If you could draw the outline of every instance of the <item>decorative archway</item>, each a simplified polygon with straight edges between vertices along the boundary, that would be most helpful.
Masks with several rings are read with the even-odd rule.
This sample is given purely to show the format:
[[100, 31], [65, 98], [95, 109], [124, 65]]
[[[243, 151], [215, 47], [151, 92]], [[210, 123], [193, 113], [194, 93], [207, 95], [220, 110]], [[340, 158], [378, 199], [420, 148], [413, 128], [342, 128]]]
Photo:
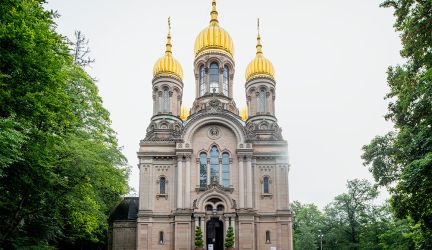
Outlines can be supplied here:
[[246, 134], [243, 125], [235, 118], [230, 115], [224, 114], [206, 113], [208, 114], [199, 115], [195, 117], [190, 121], [188, 123], [184, 128], [182, 137], [185, 143], [191, 145], [191, 141], [193, 136], [198, 129], [206, 125], [211, 124], [218, 124], [226, 127], [233, 131], [235, 135], [237, 141], [237, 145], [245, 143], [246, 138]]
[[[217, 184], [208, 186], [208, 190], [207, 190], [198, 197], [198, 199], [194, 200], [193, 205], [195, 212], [201, 212], [206, 213], [206, 206], [210, 205], [217, 210], [219, 205], [223, 205], [223, 213], [231, 213], [235, 211], [237, 205], [235, 200], [230, 198], [227, 194], [223, 191], [221, 186]], [[218, 202], [211, 202], [212, 199], [218, 199]]]

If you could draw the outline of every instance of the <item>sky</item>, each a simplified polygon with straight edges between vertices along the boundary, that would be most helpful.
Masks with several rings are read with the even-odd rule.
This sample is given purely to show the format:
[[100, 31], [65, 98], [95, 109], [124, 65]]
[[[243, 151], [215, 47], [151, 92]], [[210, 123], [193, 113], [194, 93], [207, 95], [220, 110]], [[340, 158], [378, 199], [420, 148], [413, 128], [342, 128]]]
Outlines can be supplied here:
[[[234, 99], [240, 109], [245, 105], [245, 68], [254, 57], [257, 31], [256, 23], [259, 16], [264, 56], [272, 61], [276, 72], [276, 115], [284, 137], [288, 141], [290, 160], [290, 199], [306, 203], [314, 203], [322, 208], [337, 195], [345, 192], [347, 180], [357, 178], [373, 179], [368, 169], [362, 165], [361, 148], [376, 135], [383, 134], [392, 129], [392, 124], [384, 120], [388, 103], [384, 98], [389, 89], [386, 83], [386, 71], [389, 66], [403, 63], [399, 53], [401, 48], [400, 39], [393, 27], [394, 19], [392, 9], [379, 8], [380, 0], [230, 0], [217, 0], [220, 26], [229, 32], [234, 41], [235, 55]], [[167, 33], [167, 17], [171, 16], [173, 55], [182, 65], [184, 74], [183, 105], [190, 107], [195, 97], [195, 85], [193, 73], [194, 41], [199, 32], [208, 25], [210, 18], [211, 0], [153, 0], [79, 0], [69, 1], [51, 0], [45, 7], [59, 12], [57, 31], [72, 39], [75, 30], [80, 30], [89, 39], [90, 55], [96, 61], [88, 70], [90, 74], [98, 79], [97, 85], [105, 106], [111, 114], [112, 125], [118, 135], [119, 143], [131, 166], [130, 186], [138, 192], [138, 162], [136, 154], [140, 140], [144, 138], [152, 113], [151, 85], [153, 65], [164, 53]]]

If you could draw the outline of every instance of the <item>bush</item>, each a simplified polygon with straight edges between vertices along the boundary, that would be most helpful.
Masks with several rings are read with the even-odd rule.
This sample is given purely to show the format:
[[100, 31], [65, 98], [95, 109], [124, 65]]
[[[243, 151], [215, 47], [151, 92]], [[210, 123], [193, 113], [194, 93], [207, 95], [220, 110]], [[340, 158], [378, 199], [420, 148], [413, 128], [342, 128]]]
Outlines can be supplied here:
[[200, 226], [198, 226], [197, 228], [196, 226], [195, 235], [195, 246], [198, 247], [203, 247], [203, 243], [204, 243], [202, 236], [203, 238], [203, 234]]
[[234, 245], [234, 234], [232, 226], [229, 226], [227, 232], [225, 242], [225, 247], [233, 247]]

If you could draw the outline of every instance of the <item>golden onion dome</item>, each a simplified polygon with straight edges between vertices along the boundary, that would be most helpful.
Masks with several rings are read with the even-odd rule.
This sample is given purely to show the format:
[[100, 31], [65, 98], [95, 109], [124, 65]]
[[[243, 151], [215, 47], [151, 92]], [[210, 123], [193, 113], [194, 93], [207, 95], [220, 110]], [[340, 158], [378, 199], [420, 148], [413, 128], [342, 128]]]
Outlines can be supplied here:
[[243, 121], [246, 121], [248, 118], [248, 113], [247, 106], [245, 106], [241, 109], [240, 114], [240, 116]]
[[180, 117], [182, 121], [186, 121], [190, 115], [190, 111], [187, 107], [182, 105], [181, 108], [181, 112]]
[[[256, 48], [257, 50], [255, 58], [249, 63], [246, 69], [246, 81], [248, 81], [254, 78], [259, 77], [265, 77], [269, 78], [274, 79], [275, 73], [275, 71], [273, 65], [270, 60], [269, 60], [263, 56], [261, 41], [260, 35], [258, 30], [257, 43]], [[258, 29], [259, 27], [259, 20], [258, 22]]]
[[234, 48], [233, 41], [231, 37], [228, 32], [219, 26], [218, 15], [216, 8], [216, 1], [214, 0], [212, 2], [212, 7], [210, 25], [202, 30], [197, 37], [195, 43], [194, 49], [196, 57], [204, 53], [209, 52], [217, 51], [226, 54], [232, 58], [234, 54]]
[[158, 59], [154, 65], [153, 71], [153, 75], [154, 77], [161, 76], [170, 76], [178, 79], [181, 81], [183, 77], [183, 71], [181, 66], [179, 62], [172, 56], [172, 52], [171, 47], [172, 49], [171, 39], [170, 28], [171, 30], [170, 23], [170, 18], [168, 18], [169, 31], [168, 31], [166, 47], [165, 55]]

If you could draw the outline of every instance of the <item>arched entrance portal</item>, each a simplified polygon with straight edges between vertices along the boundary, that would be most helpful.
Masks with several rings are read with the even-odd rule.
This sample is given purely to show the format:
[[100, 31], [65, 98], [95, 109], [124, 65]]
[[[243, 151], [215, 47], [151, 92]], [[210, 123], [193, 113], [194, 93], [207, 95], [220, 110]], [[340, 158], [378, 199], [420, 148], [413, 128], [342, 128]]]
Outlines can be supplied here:
[[217, 218], [212, 218], [207, 222], [206, 229], [206, 238], [207, 248], [205, 249], [210, 249], [208, 244], [213, 244], [213, 249], [216, 250], [223, 250], [224, 241], [223, 228], [223, 222], [221, 221]]

